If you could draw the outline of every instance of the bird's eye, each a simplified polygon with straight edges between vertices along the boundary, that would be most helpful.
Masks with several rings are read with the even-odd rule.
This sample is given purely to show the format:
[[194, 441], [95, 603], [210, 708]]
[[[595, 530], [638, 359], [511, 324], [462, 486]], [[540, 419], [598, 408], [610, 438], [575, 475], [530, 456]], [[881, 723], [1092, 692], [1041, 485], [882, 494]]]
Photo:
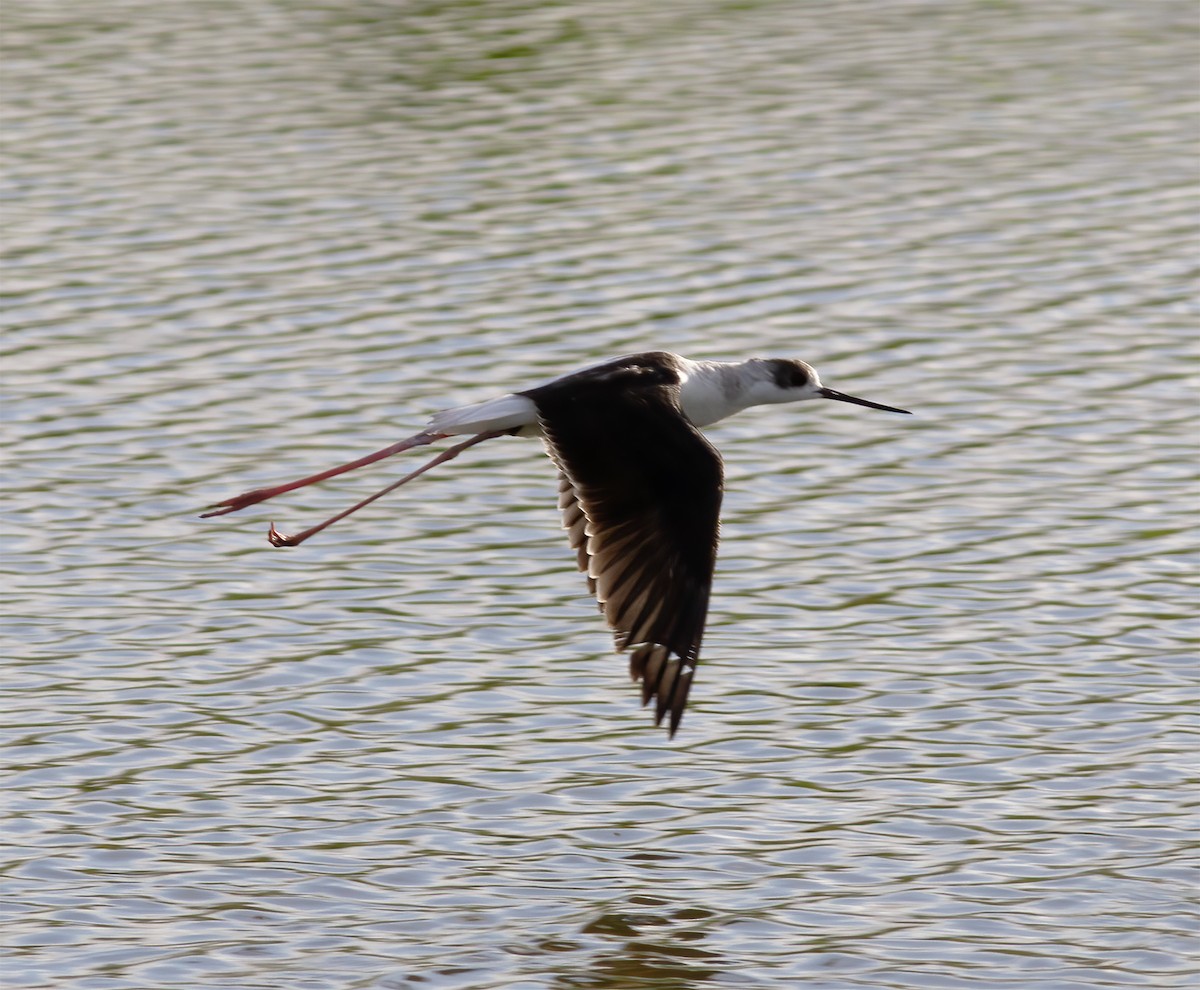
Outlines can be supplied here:
[[795, 388], [803, 388], [809, 384], [809, 376], [806, 370], [800, 367], [793, 367], [790, 378], [790, 385]]

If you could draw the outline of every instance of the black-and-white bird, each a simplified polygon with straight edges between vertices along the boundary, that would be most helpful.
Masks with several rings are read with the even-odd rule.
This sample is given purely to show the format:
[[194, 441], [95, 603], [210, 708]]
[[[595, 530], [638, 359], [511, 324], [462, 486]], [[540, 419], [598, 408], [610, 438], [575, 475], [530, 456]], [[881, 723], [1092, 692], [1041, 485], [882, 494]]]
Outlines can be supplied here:
[[540, 437], [559, 474], [559, 508], [580, 568], [614, 633], [618, 651], [630, 649], [630, 675], [642, 684], [643, 706], [654, 698], [656, 726], [669, 714], [669, 734], [673, 736], [682, 718], [700, 649], [717, 552], [724, 469], [719, 453], [699, 430], [750, 406], [828, 398], [896, 413], [908, 411], [851, 396], [823, 386], [815, 369], [798, 359], [755, 359], [732, 363], [692, 361], [670, 352], [655, 351], [626, 356], [598, 364], [524, 391], [437, 413], [422, 432], [360, 459], [291, 483], [251, 491], [212, 505], [204, 517], [226, 514], [407, 450], [451, 436], [470, 435], [390, 486], [318, 525], [291, 537], [278, 533], [272, 524], [268, 537], [274, 546], [295, 546], [326, 527], [477, 443], [504, 435]]

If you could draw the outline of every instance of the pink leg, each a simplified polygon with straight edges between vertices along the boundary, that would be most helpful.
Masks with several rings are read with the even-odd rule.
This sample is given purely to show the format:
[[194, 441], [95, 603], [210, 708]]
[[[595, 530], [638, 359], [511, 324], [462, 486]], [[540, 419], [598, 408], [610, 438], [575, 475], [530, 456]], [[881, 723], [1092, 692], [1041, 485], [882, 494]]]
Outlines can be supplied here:
[[291, 483], [249, 491], [209, 506], [213, 510], [201, 514], [202, 519], [231, 513], [301, 487], [316, 483], [369, 464], [417, 446], [426, 445], [446, 435], [425, 431], [359, 459]]
[[315, 526], [291, 536], [279, 533], [272, 524], [267, 537], [274, 547], [296, 546], [333, 524], [417, 477], [436, 466], [452, 459], [464, 450], [480, 442], [506, 434], [511, 431], [492, 431], [477, 435], [465, 441], [448, 448], [420, 467], [385, 488]]

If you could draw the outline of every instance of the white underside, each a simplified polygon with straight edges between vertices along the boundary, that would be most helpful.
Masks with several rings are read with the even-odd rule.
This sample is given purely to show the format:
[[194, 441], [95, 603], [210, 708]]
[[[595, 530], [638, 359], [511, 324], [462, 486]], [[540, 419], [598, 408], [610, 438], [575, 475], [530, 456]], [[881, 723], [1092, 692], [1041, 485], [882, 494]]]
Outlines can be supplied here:
[[487, 432], [508, 430], [520, 427], [533, 428], [532, 432], [522, 428], [522, 435], [540, 436], [536, 408], [532, 400], [524, 396], [513, 394], [508, 394], [485, 402], [448, 409], [435, 414], [428, 423], [427, 430], [445, 435], [473, 435]]

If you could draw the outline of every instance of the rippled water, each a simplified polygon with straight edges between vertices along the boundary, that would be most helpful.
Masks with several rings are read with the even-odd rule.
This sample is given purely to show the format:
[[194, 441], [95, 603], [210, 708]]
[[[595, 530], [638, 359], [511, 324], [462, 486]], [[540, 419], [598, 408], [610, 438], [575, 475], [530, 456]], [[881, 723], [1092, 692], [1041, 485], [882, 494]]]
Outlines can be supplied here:
[[[1185, 987], [1197, 979], [1195, 514], [1196, 139], [1194, 7], [1178, 2], [522, 4], [40, 3], [5, 3], [4, 345], [6, 641], [6, 985], [34, 988], [770, 988]], [[704, 358], [778, 354], [813, 360], [831, 385], [916, 410], [911, 420], [854, 408], [766, 407], [712, 429], [730, 476], [717, 587], [692, 707], [674, 743], [650, 727], [558, 529], [553, 470], [534, 444], [512, 440], [482, 448], [290, 553], [266, 546], [266, 522], [305, 526], [398, 475], [391, 464], [226, 519], [196, 520], [199, 506], [249, 487], [316, 471], [409, 433], [439, 406], [488, 397], [600, 358], [653, 346]]]

